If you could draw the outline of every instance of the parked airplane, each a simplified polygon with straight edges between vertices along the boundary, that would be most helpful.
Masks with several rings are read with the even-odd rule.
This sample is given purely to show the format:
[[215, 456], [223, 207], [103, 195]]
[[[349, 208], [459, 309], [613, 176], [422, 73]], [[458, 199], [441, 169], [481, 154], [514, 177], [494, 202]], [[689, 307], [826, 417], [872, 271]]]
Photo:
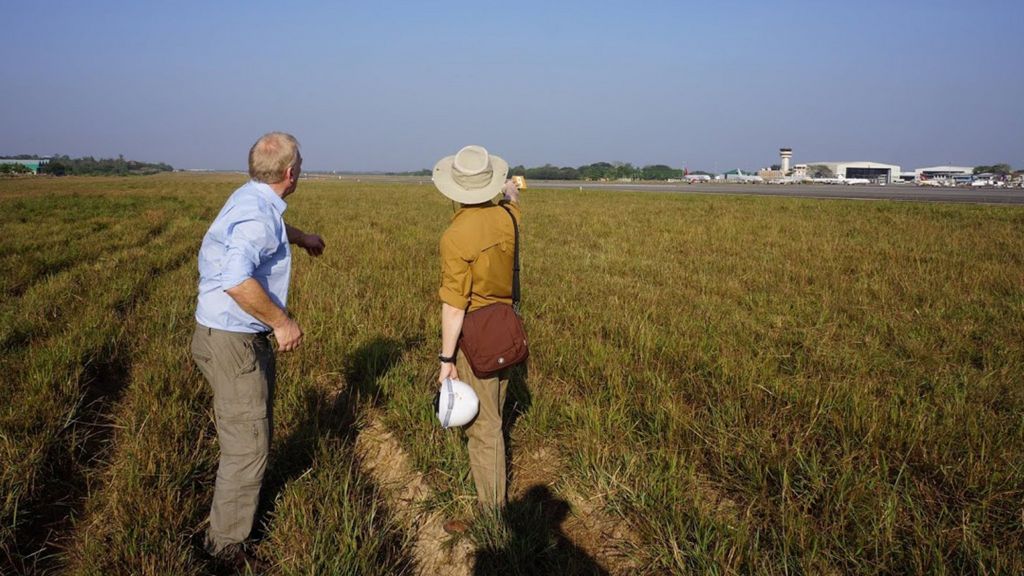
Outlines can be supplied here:
[[689, 183], [711, 182], [712, 177], [708, 175], [702, 174], [688, 174], [684, 176], [684, 180]]
[[765, 180], [759, 175], [744, 174], [741, 170], [738, 169], [733, 172], [725, 173], [725, 180], [727, 181], [751, 183], [761, 183]]

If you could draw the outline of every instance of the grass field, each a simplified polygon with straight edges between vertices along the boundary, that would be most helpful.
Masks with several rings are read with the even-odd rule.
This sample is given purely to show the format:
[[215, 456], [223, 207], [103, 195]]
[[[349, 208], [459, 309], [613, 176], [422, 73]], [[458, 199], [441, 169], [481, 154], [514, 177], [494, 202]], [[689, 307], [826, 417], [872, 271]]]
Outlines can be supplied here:
[[[503, 522], [479, 523], [470, 536], [477, 573], [1024, 574], [1024, 208], [530, 189], [524, 193], [523, 294], [532, 359], [514, 378], [510, 410], [513, 464], [509, 514]], [[205, 574], [208, 570], [190, 540], [201, 532], [212, 494], [216, 455], [210, 392], [187, 352], [193, 321], [197, 251], [203, 232], [241, 176], [168, 175], [133, 178], [0, 179], [0, 392], [0, 573]], [[364, 472], [356, 441], [371, 419], [386, 426], [433, 492], [422, 513], [468, 515], [474, 502], [463, 435], [437, 427], [430, 410], [439, 342], [437, 242], [453, 207], [429, 186], [306, 180], [289, 200], [287, 221], [324, 237], [329, 249], [319, 260], [295, 252], [290, 307], [307, 334], [301, 350], [280, 356], [275, 431], [257, 548], [279, 574], [416, 574], [416, 536], [383, 488]]]

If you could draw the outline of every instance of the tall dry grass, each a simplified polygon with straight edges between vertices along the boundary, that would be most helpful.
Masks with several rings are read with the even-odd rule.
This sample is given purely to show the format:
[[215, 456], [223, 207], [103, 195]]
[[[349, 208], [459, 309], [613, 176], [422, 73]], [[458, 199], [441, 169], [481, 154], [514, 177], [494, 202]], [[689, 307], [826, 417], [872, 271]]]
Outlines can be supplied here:
[[[523, 255], [524, 310], [531, 339], [531, 361], [512, 391], [514, 455], [555, 454], [545, 470], [513, 469], [513, 490], [546, 480], [557, 494], [580, 496], [607, 517], [625, 517], [638, 543], [631, 562], [638, 572], [796, 573], [1017, 573], [1024, 569], [1021, 375], [1024, 369], [1024, 210], [1006, 207], [531, 190], [524, 194]], [[201, 573], [206, 570], [189, 539], [201, 529], [211, 493], [215, 454], [208, 390], [186, 356], [195, 288], [194, 258], [203, 230], [240, 178], [171, 175], [148, 178], [0, 181], [1, 244], [3, 375], [7, 401], [0, 416], [3, 541], [7, 565], [82, 573]], [[303, 349], [280, 357], [277, 419], [258, 547], [280, 573], [387, 573], [412, 571], [411, 545], [371, 482], [360, 473], [353, 447], [369, 408], [383, 417], [438, 494], [432, 506], [455, 516], [471, 512], [473, 498], [463, 437], [437, 428], [430, 411], [439, 332], [437, 240], [453, 210], [428, 184], [371, 184], [346, 181], [304, 181], [289, 201], [288, 222], [323, 234], [329, 250], [318, 260], [296, 252], [290, 306], [308, 336]], [[525, 573], [558, 570], [582, 558], [544, 530], [532, 534], [486, 525], [472, 536], [486, 561]], [[54, 507], [46, 499], [67, 484], [69, 500]]]

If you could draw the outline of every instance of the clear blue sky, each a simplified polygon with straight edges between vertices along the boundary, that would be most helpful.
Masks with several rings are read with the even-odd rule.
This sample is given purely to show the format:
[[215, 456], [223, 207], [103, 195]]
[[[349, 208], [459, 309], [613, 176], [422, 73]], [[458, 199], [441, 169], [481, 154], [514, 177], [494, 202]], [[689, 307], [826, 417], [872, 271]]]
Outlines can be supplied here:
[[757, 168], [777, 162], [779, 146], [794, 147], [794, 163], [821, 160], [869, 160], [898, 163], [906, 169], [937, 164], [1024, 163], [1024, 3], [1019, 0], [862, 2], [722, 1], [700, 7], [672, 1], [504, 2], [261, 2], [23, 1], [1, 3], [4, 25], [0, 44], [5, 70], [0, 81], [0, 154], [26, 153], [113, 156], [170, 163], [179, 168], [243, 169], [249, 145], [266, 130], [286, 130], [300, 138], [308, 170], [411, 170], [425, 168], [467, 143], [481, 144], [515, 164], [576, 166], [600, 160], [683, 166], [695, 169]]

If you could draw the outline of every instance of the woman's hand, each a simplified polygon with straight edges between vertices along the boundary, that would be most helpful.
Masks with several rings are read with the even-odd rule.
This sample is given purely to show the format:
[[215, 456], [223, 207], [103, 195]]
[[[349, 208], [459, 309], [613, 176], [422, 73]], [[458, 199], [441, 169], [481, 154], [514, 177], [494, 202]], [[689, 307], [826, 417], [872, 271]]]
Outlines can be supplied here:
[[505, 199], [517, 203], [519, 198], [519, 189], [512, 178], [506, 180], [502, 190]]
[[442, 383], [449, 378], [457, 380], [458, 376], [456, 365], [453, 363], [441, 362], [438, 380], [438, 383]]

